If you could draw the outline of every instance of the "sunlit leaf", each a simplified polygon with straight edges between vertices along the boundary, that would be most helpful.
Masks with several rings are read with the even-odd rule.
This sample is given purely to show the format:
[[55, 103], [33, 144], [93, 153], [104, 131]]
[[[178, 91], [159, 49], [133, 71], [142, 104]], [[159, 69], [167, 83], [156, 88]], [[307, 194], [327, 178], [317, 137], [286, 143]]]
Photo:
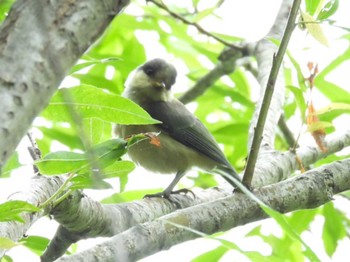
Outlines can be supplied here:
[[331, 111], [338, 110], [345, 113], [347, 112], [348, 114], [350, 111], [350, 104], [342, 103], [330, 103], [330, 104], [323, 108], [319, 109], [315, 112], [318, 116], [319, 115], [327, 113]]
[[322, 235], [324, 246], [327, 253], [330, 257], [334, 254], [338, 245], [338, 241], [342, 239], [347, 236], [347, 232], [344, 226], [343, 222], [346, 216], [336, 209], [334, 207], [333, 203], [327, 203], [323, 208], [323, 212], [325, 220]]
[[322, 44], [328, 47], [329, 45], [328, 39], [326, 37], [321, 27], [315, 19], [310, 15], [306, 13], [302, 12], [302, 16], [304, 24], [306, 27], [309, 33], [318, 41]]
[[22, 245], [28, 248], [33, 252], [39, 256], [43, 254], [43, 253], [47, 247], [50, 241], [49, 239], [41, 236], [27, 236], [25, 237], [24, 237], [18, 242]]
[[153, 120], [141, 107], [129, 100], [123, 97], [105, 92], [103, 90], [89, 86], [79, 86], [72, 88], [61, 88], [51, 100], [47, 108], [41, 114], [51, 120], [58, 121], [75, 121], [73, 112], [79, 116], [75, 117], [88, 118], [97, 118], [109, 122], [123, 124], [151, 124], [158, 123], [158, 121]]
[[306, 10], [309, 14], [313, 15], [322, 7], [320, 7], [324, 1], [325, 0], [306, 0], [305, 2], [306, 6]]
[[84, 173], [86, 169], [93, 168], [102, 169], [112, 164], [119, 159], [122, 155], [126, 153], [126, 148], [127, 142], [121, 139], [110, 139], [92, 147], [91, 150], [86, 153], [80, 153], [65, 151], [52, 152], [47, 155], [42, 159], [37, 161], [36, 163], [41, 173], [47, 175], [51, 175], [69, 173]]
[[0, 237], [0, 249], [3, 249], [8, 250], [18, 245], [18, 244], [13, 241], [9, 239], [8, 238]]
[[37, 207], [27, 202], [18, 200], [11, 200], [4, 203], [0, 204], [0, 221], [10, 221], [14, 220], [20, 222], [24, 222], [23, 218], [21, 217], [21, 213], [24, 212], [36, 212], [41, 210]]
[[193, 262], [211, 261], [219, 261], [224, 254], [228, 251], [226, 247], [220, 246], [214, 249], [204, 253], [191, 260]]
[[1, 172], [0, 176], [3, 178], [5, 177], [9, 177], [11, 173], [11, 171], [21, 166], [18, 156], [18, 152], [17, 151], [13, 153], [13, 154], [10, 158], [6, 163], [2, 169], [0, 170]]
[[324, 7], [323, 7], [318, 15], [317, 20], [323, 20], [328, 18], [334, 14], [337, 10], [339, 5], [339, 0], [329, 0]]

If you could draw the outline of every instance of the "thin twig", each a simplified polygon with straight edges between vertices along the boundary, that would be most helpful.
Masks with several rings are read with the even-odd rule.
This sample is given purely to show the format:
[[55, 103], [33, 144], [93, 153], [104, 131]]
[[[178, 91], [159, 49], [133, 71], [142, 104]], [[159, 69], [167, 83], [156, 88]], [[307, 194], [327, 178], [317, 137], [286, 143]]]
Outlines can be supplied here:
[[234, 50], [230, 47], [229, 50], [225, 49], [223, 51], [220, 55], [219, 60], [215, 67], [196, 82], [194, 86], [184, 93], [179, 99], [184, 104], [188, 103], [192, 101], [201, 95], [210, 87], [221, 77], [225, 75], [231, 74], [236, 68], [236, 64], [237, 60], [241, 58], [246, 52]]
[[286, 140], [290, 148], [295, 148], [293, 147], [298, 146], [297, 143], [297, 142], [294, 137], [294, 135], [287, 125], [286, 120], [283, 114], [280, 117], [279, 122], [278, 120], [278, 125]]
[[287, 26], [283, 35], [282, 40], [277, 53], [273, 58], [273, 62], [262, 103], [257, 123], [255, 130], [252, 144], [251, 149], [249, 153], [246, 170], [245, 169], [243, 180], [243, 184], [249, 188], [251, 187], [251, 183], [253, 176], [258, 155], [262, 139], [265, 124], [273, 93], [275, 84], [283, 58], [285, 53], [292, 33], [295, 27], [295, 22], [300, 4], [302, 0], [294, 0], [290, 14], [288, 19]]
[[[38, 147], [36, 142], [33, 138], [30, 132], [27, 132], [27, 136], [31, 144], [31, 146], [27, 148], [34, 162], [35, 161], [39, 160], [43, 157], [42, 156], [40, 149]], [[33, 165], [34, 174], [40, 174], [39, 171], [38, 167], [34, 164]]]
[[217, 36], [207, 31], [198, 24], [194, 22], [192, 22], [188, 20], [182, 16], [176, 13], [171, 10], [163, 3], [156, 0], [146, 0], [146, 2], [151, 2], [160, 8], [164, 10], [172, 16], [177, 19], [188, 25], [195, 27], [198, 31], [210, 37], [227, 46], [237, 50], [241, 50], [241, 52], [243, 48], [237, 45], [235, 45]]

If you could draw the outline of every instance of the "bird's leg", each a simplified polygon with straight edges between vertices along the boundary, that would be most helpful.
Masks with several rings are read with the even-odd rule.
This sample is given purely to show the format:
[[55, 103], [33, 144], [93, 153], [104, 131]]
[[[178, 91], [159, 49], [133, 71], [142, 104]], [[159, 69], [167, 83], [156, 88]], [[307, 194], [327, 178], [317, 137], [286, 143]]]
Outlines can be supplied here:
[[195, 195], [191, 190], [187, 189], [182, 189], [173, 191], [173, 189], [180, 180], [185, 174], [186, 173], [182, 171], [178, 171], [175, 177], [168, 187], [162, 192], [157, 193], [153, 194], [149, 194], [145, 195], [145, 198], [160, 197], [167, 199], [172, 202], [174, 202], [174, 201], [171, 197], [172, 194], [178, 194], [185, 193], [183, 194], [191, 193], [194, 197], [195, 199]]

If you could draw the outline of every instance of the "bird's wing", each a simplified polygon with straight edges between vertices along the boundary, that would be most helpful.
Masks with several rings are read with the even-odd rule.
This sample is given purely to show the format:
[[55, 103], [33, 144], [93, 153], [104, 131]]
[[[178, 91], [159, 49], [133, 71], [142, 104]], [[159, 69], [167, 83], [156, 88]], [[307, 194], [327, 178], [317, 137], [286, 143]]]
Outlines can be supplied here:
[[231, 169], [231, 166], [223, 154], [214, 138], [203, 124], [190, 112], [187, 109], [182, 103], [175, 99], [168, 102], [159, 101], [161, 102], [153, 102], [145, 107], [145, 110], [154, 118], [161, 121], [160, 128], [176, 140], [181, 143], [201, 153], [214, 160], [223, 166]]

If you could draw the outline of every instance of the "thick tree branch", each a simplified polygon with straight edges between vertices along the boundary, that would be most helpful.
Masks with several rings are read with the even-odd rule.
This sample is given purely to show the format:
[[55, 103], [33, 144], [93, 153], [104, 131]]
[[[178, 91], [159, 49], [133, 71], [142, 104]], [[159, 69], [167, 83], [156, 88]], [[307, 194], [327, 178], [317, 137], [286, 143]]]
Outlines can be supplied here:
[[35, 0], [18, 0], [12, 7], [6, 19], [0, 27], [0, 113], [0, 137], [0, 167], [4, 164], [28, 129], [33, 120], [47, 104], [52, 95], [69, 70], [83, 53], [103, 32], [113, 18], [117, 14], [128, 4], [129, 0], [107, 0], [102, 2], [98, 0], [79, 0], [75, 1], [65, 0], [57, 1]]
[[[42, 258], [42, 261], [50, 261], [64, 254], [70, 244], [84, 238], [100, 236], [112, 236], [144, 222], [152, 221], [159, 217], [175, 212], [178, 207], [164, 199], [146, 199], [129, 203], [110, 205], [103, 205], [87, 197], [81, 198], [81, 195], [76, 194], [68, 201], [63, 202], [52, 210], [55, 219], [62, 225], [59, 229]], [[283, 180], [299, 167], [294, 153], [288, 151], [284, 153], [276, 152], [265, 153], [256, 171], [254, 186], [260, 187]], [[220, 189], [214, 188], [197, 192], [195, 200], [189, 196], [176, 196], [179, 204], [181, 208], [185, 208], [206, 203], [226, 197], [230, 197], [232, 193], [230, 188]], [[339, 151], [345, 147], [350, 145], [350, 131], [344, 134], [335, 134], [327, 139], [328, 154], [332, 154]], [[300, 148], [297, 153], [305, 165], [311, 164], [321, 158], [325, 158], [326, 154], [320, 151], [316, 145], [313, 147], [308, 147]]]
[[[237, 226], [263, 219], [267, 217], [257, 203], [245, 195], [238, 193], [229, 197], [177, 211], [152, 222], [136, 226], [88, 250], [56, 260], [61, 262], [66, 261], [113, 261], [117, 258], [121, 261], [134, 261], [169, 248], [174, 245], [182, 242], [200, 237], [192, 231], [186, 230], [189, 228], [207, 234], [224, 231]], [[283, 213], [301, 209], [314, 208], [324, 204], [331, 200], [334, 195], [350, 189], [350, 159], [336, 162], [308, 172], [301, 176], [259, 189], [253, 192], [258, 198], [271, 207]], [[210, 218], [203, 224], [202, 217]], [[103, 256], [96, 256], [96, 254], [103, 254]]]
[[[53, 177], [49, 178], [41, 176], [36, 176], [32, 178], [27, 191], [17, 192], [11, 195], [8, 199], [11, 200], [22, 200], [37, 206], [46, 201], [51, 195], [55, 193], [63, 182], [63, 178], [59, 177]], [[25, 222], [21, 223], [12, 221], [10, 222], [0, 222], [0, 237], [8, 238], [14, 241], [21, 239], [26, 232], [34, 222], [44, 215], [44, 211], [39, 213], [23, 213], [22, 216]], [[6, 250], [0, 249], [0, 258], [5, 254]]]

